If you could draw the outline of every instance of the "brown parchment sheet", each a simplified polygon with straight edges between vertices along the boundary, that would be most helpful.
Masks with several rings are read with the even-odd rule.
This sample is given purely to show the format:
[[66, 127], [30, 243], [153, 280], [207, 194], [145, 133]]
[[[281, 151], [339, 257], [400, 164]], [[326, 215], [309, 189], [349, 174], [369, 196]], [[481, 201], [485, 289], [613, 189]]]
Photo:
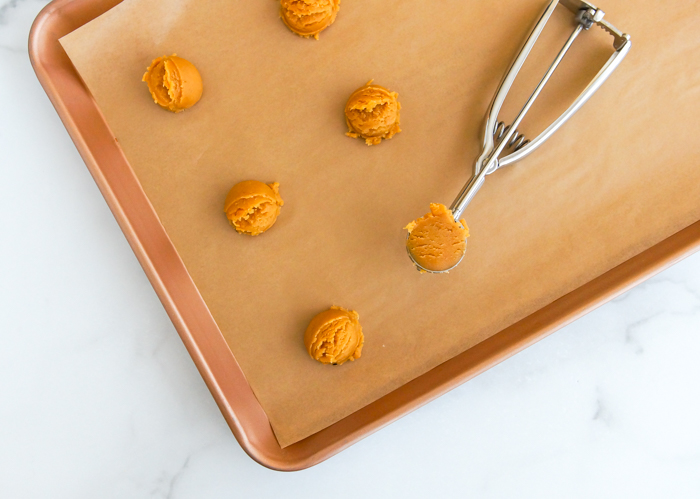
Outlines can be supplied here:
[[[697, 121], [700, 109], [700, 12], [696, 1], [671, 2], [607, 0], [601, 6], [613, 24], [632, 35], [633, 50], [607, 83], [560, 131], [526, 160], [492, 174], [464, 215], [471, 231], [465, 262], [448, 275], [419, 275], [405, 254], [405, 224], [427, 212], [430, 201], [449, 204], [469, 177], [481, 147], [481, 129], [487, 108], [508, 65], [546, 4], [544, 0], [440, 0], [343, 0], [336, 22], [315, 41], [293, 36], [279, 18], [275, 0], [127, 0], [61, 41], [96, 100], [251, 385], [283, 447], [315, 433], [598, 276], [700, 218], [700, 154]], [[598, 28], [582, 34], [520, 129], [533, 137], [570, 103], [612, 53], [612, 39]], [[302, 344], [304, 328], [315, 314], [334, 304], [359, 311], [366, 339], [361, 359], [336, 368], [311, 361]], [[343, 108], [349, 94], [370, 79], [399, 93], [403, 133], [376, 147], [346, 137]], [[223, 200], [232, 185], [247, 178], [279, 183], [285, 203], [277, 223], [269, 232], [254, 238], [236, 234], [223, 214]], [[141, 77], [152, 58], [173, 53], [192, 61], [202, 73], [205, 94], [195, 107], [176, 115], [155, 106]], [[501, 115], [512, 118], [559, 45], [535, 50]], [[571, 29], [571, 14], [559, 7], [538, 48], [561, 43]]]

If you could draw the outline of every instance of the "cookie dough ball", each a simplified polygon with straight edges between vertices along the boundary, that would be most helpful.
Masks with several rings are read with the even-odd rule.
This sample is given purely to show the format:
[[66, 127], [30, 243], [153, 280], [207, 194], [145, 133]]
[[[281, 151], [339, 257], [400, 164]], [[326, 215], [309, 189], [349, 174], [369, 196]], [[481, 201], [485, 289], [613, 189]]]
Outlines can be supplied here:
[[154, 59], [141, 80], [146, 82], [154, 101], [161, 106], [173, 112], [177, 113], [196, 104], [201, 98], [203, 87], [201, 76], [193, 64], [182, 58], [174, 56], [165, 56]]
[[265, 184], [259, 181], [251, 180], [238, 183], [231, 189], [226, 198], [224, 210], [229, 221], [237, 232], [256, 236], [266, 231], [275, 224], [280, 211], [283, 201], [279, 194], [279, 183]]
[[390, 139], [396, 134], [401, 132], [400, 126], [400, 112], [401, 106], [397, 99], [398, 94], [378, 85], [373, 85], [371, 79], [366, 85], [358, 89], [350, 96], [345, 108], [346, 122], [349, 130], [346, 135], [353, 138], [363, 137], [368, 145], [376, 145], [381, 143], [382, 139]]
[[320, 313], [312, 319], [304, 335], [304, 342], [307, 350], [312, 358], [324, 364], [340, 365], [348, 360], [353, 361], [361, 356], [361, 351], [364, 343], [364, 339], [358, 313], [354, 311], [350, 311], [340, 307], [333, 306], [328, 310]]
[[430, 213], [412, 222], [405, 227], [409, 232], [407, 247], [415, 262], [425, 269], [436, 272], [446, 271], [457, 265], [465, 252], [469, 231], [465, 222], [461, 219], [461, 224], [455, 221], [451, 211], [442, 204], [430, 203]]
[[313, 37], [317, 40], [320, 33], [334, 22], [340, 7], [340, 0], [280, 0], [281, 7], [280, 12], [282, 19], [291, 31], [303, 37]]

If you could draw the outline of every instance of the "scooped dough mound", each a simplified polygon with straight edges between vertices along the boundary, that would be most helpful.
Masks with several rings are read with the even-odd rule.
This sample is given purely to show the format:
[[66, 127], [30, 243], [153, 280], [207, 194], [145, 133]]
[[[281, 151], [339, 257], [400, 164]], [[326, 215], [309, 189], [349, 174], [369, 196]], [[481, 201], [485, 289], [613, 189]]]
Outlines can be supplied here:
[[293, 32], [303, 37], [313, 37], [317, 40], [320, 33], [334, 22], [340, 7], [340, 0], [280, 0], [281, 7], [280, 14], [284, 22], [289, 28]]
[[469, 231], [465, 221], [461, 220], [461, 224], [455, 221], [451, 211], [442, 204], [430, 203], [430, 213], [412, 222], [405, 227], [409, 232], [407, 247], [415, 262], [425, 269], [436, 272], [448, 271], [457, 264], [465, 253]]
[[141, 80], [146, 82], [154, 101], [161, 106], [173, 112], [177, 113], [196, 104], [201, 98], [203, 87], [201, 76], [195, 66], [185, 59], [174, 56], [165, 56], [154, 59]]
[[359, 320], [358, 312], [347, 310], [341, 307], [334, 306], [329, 309], [316, 315], [311, 321], [305, 333], [304, 342], [307, 350], [312, 358], [324, 364], [340, 365], [348, 360], [353, 361], [361, 356], [361, 352], [364, 342], [364, 338]]
[[265, 184], [259, 181], [250, 180], [238, 183], [231, 189], [226, 198], [224, 210], [229, 221], [237, 232], [256, 236], [266, 231], [275, 224], [280, 211], [283, 201], [279, 194], [279, 183]]
[[349, 130], [346, 135], [353, 138], [364, 138], [367, 145], [376, 145], [381, 143], [382, 139], [390, 139], [396, 134], [401, 132], [400, 126], [400, 112], [401, 106], [398, 100], [398, 93], [392, 92], [381, 86], [372, 84], [372, 79], [366, 85], [358, 89], [350, 96], [345, 108], [346, 122]]

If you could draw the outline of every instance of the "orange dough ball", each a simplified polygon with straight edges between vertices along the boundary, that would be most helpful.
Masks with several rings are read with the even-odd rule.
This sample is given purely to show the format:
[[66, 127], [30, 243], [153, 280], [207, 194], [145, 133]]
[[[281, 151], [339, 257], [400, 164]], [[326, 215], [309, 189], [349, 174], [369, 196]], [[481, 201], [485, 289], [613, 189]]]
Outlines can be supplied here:
[[282, 19], [289, 29], [295, 33], [303, 37], [313, 37], [317, 40], [320, 33], [334, 22], [340, 7], [340, 0], [280, 0], [280, 14]]
[[149, 90], [155, 102], [164, 108], [176, 113], [180, 112], [196, 104], [201, 98], [203, 87], [201, 76], [195, 66], [185, 59], [174, 56], [165, 56], [154, 59], [141, 80], [147, 83]]
[[280, 212], [283, 201], [279, 193], [279, 183], [266, 184], [260, 181], [250, 180], [238, 183], [229, 192], [225, 201], [224, 210], [231, 225], [240, 233], [256, 236], [266, 231], [274, 225]]
[[313, 359], [325, 364], [341, 365], [348, 360], [353, 361], [361, 356], [361, 352], [364, 342], [364, 337], [357, 312], [347, 310], [341, 307], [334, 306], [329, 309], [318, 314], [311, 321], [304, 335], [304, 343], [308, 352]]
[[398, 100], [398, 93], [392, 92], [381, 86], [372, 84], [372, 79], [367, 84], [354, 92], [348, 100], [345, 109], [346, 122], [349, 131], [345, 135], [354, 138], [364, 138], [367, 145], [376, 145], [381, 143], [382, 139], [390, 139], [396, 134], [401, 132], [400, 126], [400, 112], [401, 106]]

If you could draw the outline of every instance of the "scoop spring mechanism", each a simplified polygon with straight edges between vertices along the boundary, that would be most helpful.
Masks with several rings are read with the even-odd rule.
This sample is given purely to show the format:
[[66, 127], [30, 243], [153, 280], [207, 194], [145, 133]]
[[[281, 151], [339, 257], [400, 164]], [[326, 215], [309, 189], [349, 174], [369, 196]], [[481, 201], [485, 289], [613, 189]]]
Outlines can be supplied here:
[[[516, 130], [513, 134], [506, 147], [508, 149], [512, 149], [514, 152], [517, 151], [529, 143], [529, 139], [528, 141], [523, 134], [521, 134]], [[505, 124], [503, 121], [499, 121], [497, 124], [493, 134], [495, 140], [501, 139], [509, 130], [510, 126]]]

